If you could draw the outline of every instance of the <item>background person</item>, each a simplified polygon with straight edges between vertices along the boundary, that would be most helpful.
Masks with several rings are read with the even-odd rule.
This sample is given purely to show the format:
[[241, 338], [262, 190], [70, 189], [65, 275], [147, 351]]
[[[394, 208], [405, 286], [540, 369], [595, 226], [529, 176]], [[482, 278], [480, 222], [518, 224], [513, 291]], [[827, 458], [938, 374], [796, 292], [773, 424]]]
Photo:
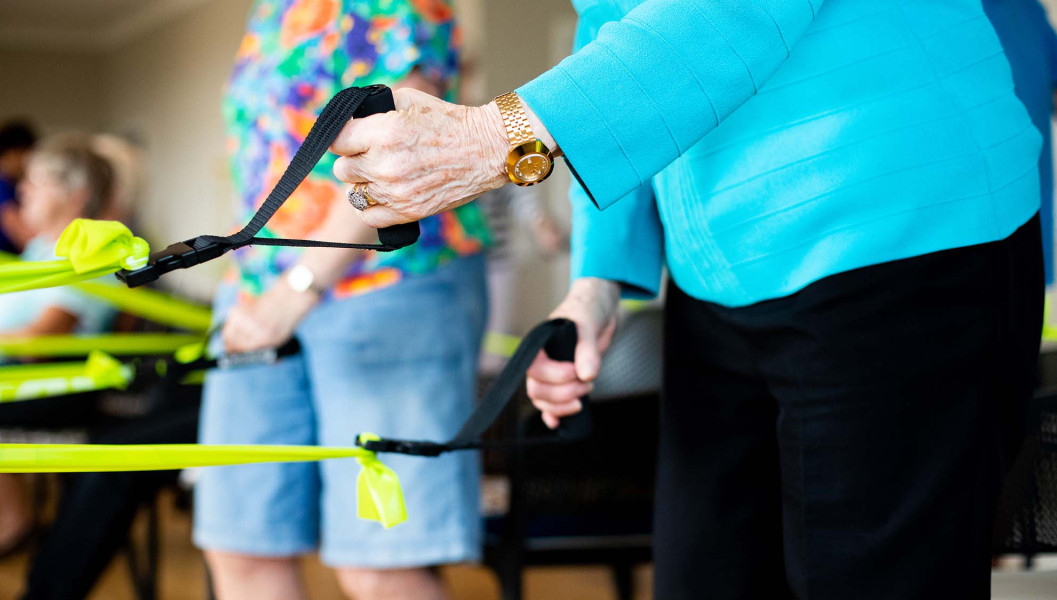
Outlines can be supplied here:
[[[22, 218], [27, 226], [38, 233], [26, 244], [21, 260], [40, 261], [54, 259], [54, 245], [64, 229], [76, 218], [98, 218], [107, 211], [112, 189], [113, 170], [106, 160], [91, 150], [88, 139], [80, 136], [64, 136], [46, 139], [29, 158], [24, 179], [19, 184]], [[61, 287], [18, 292], [0, 295], [0, 335], [25, 337], [74, 333], [100, 333], [108, 328], [114, 312], [109, 306], [70, 289]], [[34, 511], [28, 500], [22, 476], [0, 473], [0, 557], [5, 557], [22, 548], [31, 537], [34, 527]], [[37, 423], [47, 416], [33, 403], [15, 403], [0, 407], [0, 422], [19, 425]], [[75, 418], [75, 410], [61, 418]]]
[[658, 293], [663, 263], [668, 265], [665, 392], [662, 406], [655, 525], [655, 596], [666, 600], [708, 598], [916, 599], [989, 597], [991, 526], [1007, 456], [1002, 425], [1017, 418], [1031, 392], [1039, 345], [1043, 283], [1039, 226], [1038, 133], [1016, 95], [1000, 43], [978, 0], [721, 2], [710, 0], [579, 3], [578, 51], [541, 77], [481, 108], [455, 106], [409, 91], [398, 94], [397, 112], [348, 123], [338, 140], [336, 172], [346, 182], [364, 182], [378, 204], [363, 211], [364, 221], [379, 227], [447, 210], [511, 180], [528, 183], [545, 178], [551, 152], [564, 153], [582, 185], [574, 191], [573, 289], [554, 314], [577, 321], [581, 338], [574, 366], [539, 357], [530, 373], [529, 392], [550, 426], [578, 411], [613, 331], [618, 295]]
[[20, 216], [17, 187], [24, 174], [26, 159], [37, 139], [37, 135], [28, 123], [16, 120], [0, 125], [0, 252], [17, 254], [32, 234], [26, 227]]
[[[385, 436], [438, 439], [455, 434], [472, 408], [478, 350], [486, 313], [483, 250], [487, 235], [475, 206], [422, 221], [422, 236], [416, 245], [388, 255], [355, 251], [251, 247], [237, 253], [238, 271], [216, 296], [215, 313], [224, 323], [221, 340], [229, 353], [279, 345], [296, 333], [304, 352], [269, 366], [212, 371], [206, 379], [200, 439], [202, 443], [352, 445], [358, 432], [369, 431]], [[298, 556], [320, 549], [323, 562], [335, 568], [343, 591], [354, 598], [430, 600], [448, 597], [431, 566], [479, 557], [478, 459], [475, 453], [452, 453], [438, 459], [386, 458], [402, 480], [410, 520], [391, 531], [355, 518], [357, 465], [355, 461], [239, 466], [204, 470], [196, 488], [194, 540], [205, 552], [220, 599], [298, 599], [306, 595], [297, 568]], [[454, 89], [457, 60], [455, 27], [450, 6], [443, 1], [260, 0], [253, 6], [223, 107], [230, 141], [232, 174], [242, 215], [247, 219], [279, 177], [323, 106], [342, 87], [379, 83], [414, 87], [444, 96]], [[272, 219], [262, 235], [370, 242], [377, 238], [346, 205], [346, 187], [332, 176], [333, 155], [326, 157]]]

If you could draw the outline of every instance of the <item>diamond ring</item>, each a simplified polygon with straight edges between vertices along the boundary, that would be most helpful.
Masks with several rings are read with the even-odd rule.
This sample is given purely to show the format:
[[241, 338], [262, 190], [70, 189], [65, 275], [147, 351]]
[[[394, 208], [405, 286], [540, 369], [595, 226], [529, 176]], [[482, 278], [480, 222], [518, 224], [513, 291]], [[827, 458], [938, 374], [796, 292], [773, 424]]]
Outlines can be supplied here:
[[362, 182], [354, 184], [349, 190], [347, 196], [351, 205], [358, 210], [363, 211], [369, 207], [378, 203], [367, 193], [367, 183]]

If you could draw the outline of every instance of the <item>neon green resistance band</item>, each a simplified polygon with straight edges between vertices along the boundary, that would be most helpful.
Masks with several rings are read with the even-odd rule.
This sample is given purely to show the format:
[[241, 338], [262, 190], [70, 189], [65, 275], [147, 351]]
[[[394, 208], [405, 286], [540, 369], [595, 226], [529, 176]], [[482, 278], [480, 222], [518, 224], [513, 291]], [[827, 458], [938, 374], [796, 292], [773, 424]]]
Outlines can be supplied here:
[[211, 309], [179, 299], [164, 293], [144, 288], [131, 289], [121, 285], [110, 285], [94, 281], [86, 281], [74, 284], [74, 288], [81, 292], [103, 300], [117, 309], [159, 324], [201, 333], [207, 332], [211, 325]]
[[132, 366], [123, 364], [102, 352], [95, 351], [90, 354], [85, 362], [18, 365], [0, 367], [0, 403], [20, 401], [107, 389], [125, 389], [135, 376], [135, 371]]
[[398, 475], [378, 459], [375, 453], [358, 447], [270, 446], [243, 446], [180, 444], [141, 445], [45, 444], [0, 444], [0, 472], [14, 473], [134, 471], [170, 470], [197, 467], [277, 462], [302, 462], [355, 457], [362, 467], [357, 480], [358, 517], [378, 522], [388, 528], [408, 519]]
[[64, 230], [56, 244], [55, 253], [59, 260], [32, 262], [6, 262], [0, 265], [0, 293], [60, 286], [96, 278], [125, 269], [135, 268], [145, 265], [149, 256], [149, 247], [146, 241], [133, 235], [123, 224], [112, 221], [95, 221], [84, 219], [76, 219]]
[[11, 338], [0, 336], [0, 354], [21, 357], [63, 357], [86, 356], [94, 350], [116, 356], [170, 355], [188, 345], [200, 343], [205, 339], [200, 334], [185, 334], [129, 333], [127, 334], [69, 335], [41, 336], [25, 338]]

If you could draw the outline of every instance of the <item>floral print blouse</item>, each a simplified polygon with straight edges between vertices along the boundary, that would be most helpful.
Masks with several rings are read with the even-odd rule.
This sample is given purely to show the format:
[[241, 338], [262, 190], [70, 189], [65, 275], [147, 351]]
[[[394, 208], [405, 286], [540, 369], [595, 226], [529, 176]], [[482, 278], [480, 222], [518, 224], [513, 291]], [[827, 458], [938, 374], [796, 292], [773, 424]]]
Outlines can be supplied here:
[[[450, 100], [457, 80], [458, 36], [449, 0], [257, 0], [252, 9], [223, 104], [232, 179], [236, 191], [241, 222], [247, 222], [279, 178], [326, 102], [341, 88], [381, 83], [393, 85], [417, 67], [424, 76], [447, 87]], [[347, 297], [396, 283], [407, 275], [429, 272], [456, 257], [480, 252], [487, 241], [487, 229], [476, 206], [470, 205], [421, 221], [422, 236], [416, 245], [391, 253], [368, 252], [359, 257], [331, 293], [336, 297]], [[344, 204], [346, 186], [331, 173], [336, 155], [327, 154], [259, 235], [276, 237], [309, 238], [331, 209], [352, 210]], [[300, 249], [262, 246], [245, 248], [236, 253], [240, 290], [257, 296], [297, 260]]]

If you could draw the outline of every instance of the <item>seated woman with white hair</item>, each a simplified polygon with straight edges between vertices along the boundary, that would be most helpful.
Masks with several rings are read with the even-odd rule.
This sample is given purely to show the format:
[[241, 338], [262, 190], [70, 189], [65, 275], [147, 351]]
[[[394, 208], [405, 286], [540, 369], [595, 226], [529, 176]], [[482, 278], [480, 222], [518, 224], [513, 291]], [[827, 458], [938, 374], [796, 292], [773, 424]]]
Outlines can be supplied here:
[[[91, 148], [91, 138], [68, 135], [44, 141], [32, 154], [19, 190], [23, 221], [35, 232], [19, 258], [28, 262], [54, 259], [54, 245], [63, 230], [76, 218], [99, 218], [108, 216], [112, 198], [114, 171], [109, 162]], [[115, 313], [112, 308], [72, 289], [59, 287], [0, 295], [0, 336], [32, 336], [74, 333], [97, 333], [108, 329]], [[33, 513], [20, 478], [11, 474], [0, 474], [0, 559], [24, 546], [33, 533]], [[0, 423], [11, 424], [33, 418], [25, 411], [32, 406], [8, 405], [0, 413]]]

